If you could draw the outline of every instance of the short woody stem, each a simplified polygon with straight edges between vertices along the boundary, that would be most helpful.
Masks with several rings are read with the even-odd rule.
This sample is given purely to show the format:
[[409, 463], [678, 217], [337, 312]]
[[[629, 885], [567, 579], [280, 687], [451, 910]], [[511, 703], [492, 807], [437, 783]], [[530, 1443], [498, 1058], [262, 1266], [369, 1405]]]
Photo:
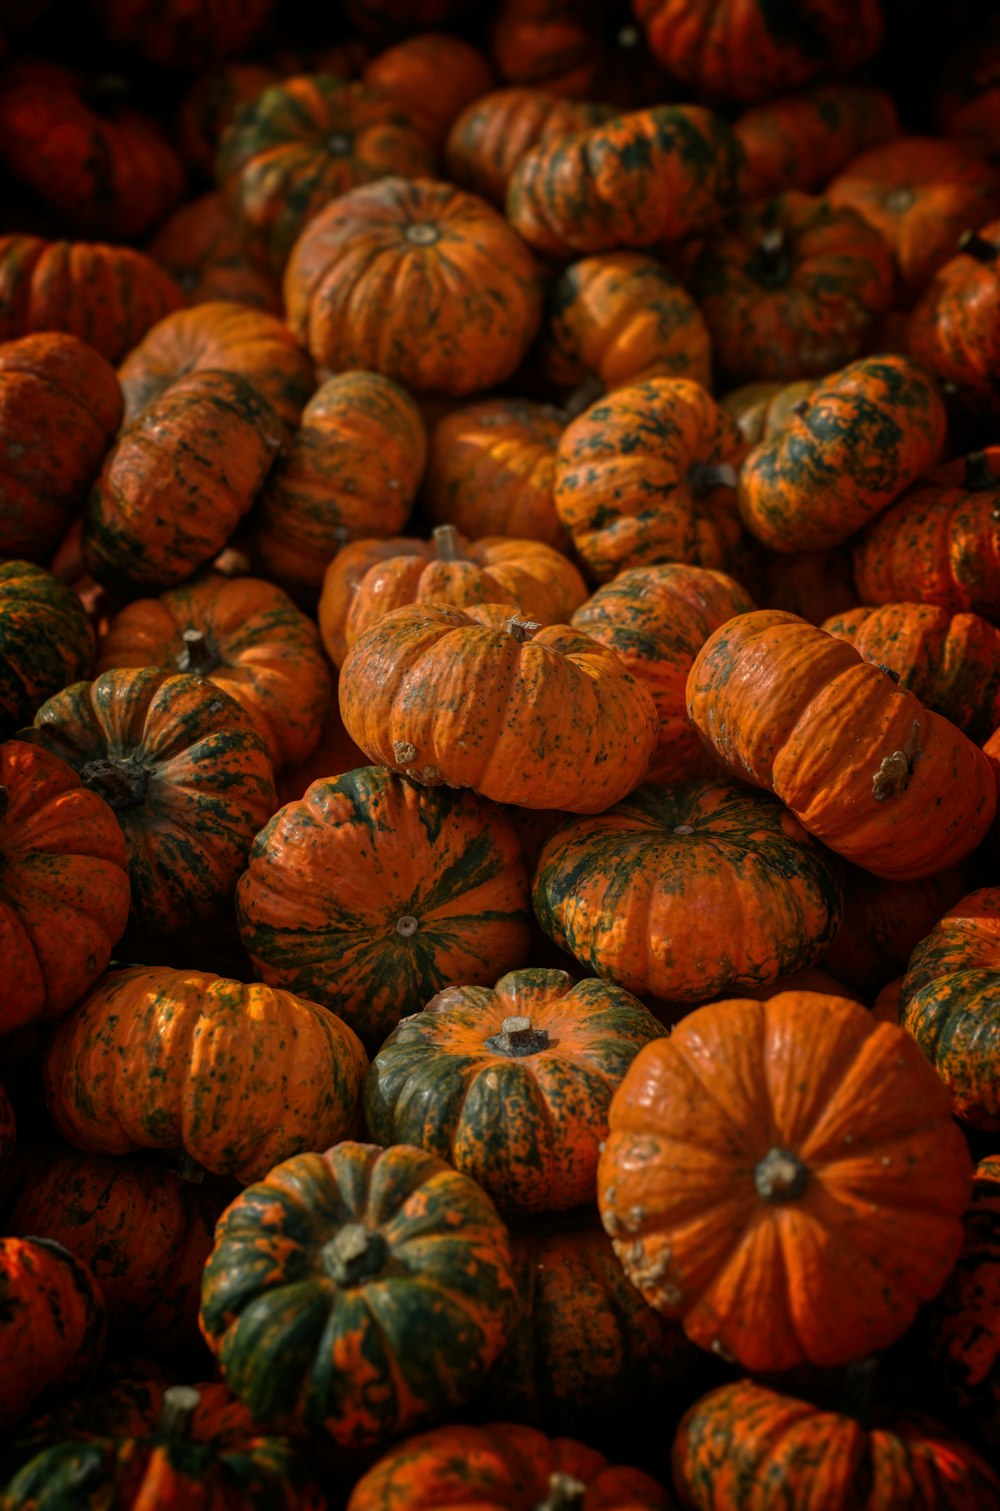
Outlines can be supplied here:
[[183, 631], [182, 637], [184, 647], [175, 660], [179, 671], [200, 674], [206, 673], [217, 665], [217, 658], [213, 655], [204, 632], [197, 628], [190, 628]]
[[549, 1476], [548, 1496], [536, 1507], [534, 1511], [577, 1511], [584, 1506], [587, 1486], [569, 1474], [555, 1472]]
[[810, 1174], [808, 1166], [794, 1153], [779, 1147], [773, 1147], [757, 1164], [754, 1171], [754, 1181], [757, 1193], [764, 1202], [777, 1205], [793, 1201], [802, 1196], [808, 1183]]
[[520, 621], [515, 616], [506, 621], [504, 627], [513, 639], [519, 643], [524, 643], [531, 639], [537, 631], [543, 627], [539, 622]]
[[500, 1032], [484, 1040], [485, 1047], [494, 1053], [513, 1058], [525, 1057], [539, 1052], [549, 1047], [549, 1036], [545, 1029], [535, 1028], [529, 1016], [513, 1016], [502, 1020]]
[[176, 1440], [187, 1439], [190, 1434], [194, 1417], [201, 1400], [200, 1392], [194, 1387], [180, 1385], [167, 1388], [163, 1394], [159, 1426], [159, 1431], [163, 1436]]
[[444, 524], [434, 528], [432, 535], [438, 560], [448, 562], [462, 560], [461, 542], [458, 532], [454, 526], [449, 524]]
[[148, 770], [133, 759], [118, 760], [103, 758], [84, 764], [79, 773], [84, 786], [97, 793], [114, 809], [119, 810], [138, 805], [144, 800], [148, 783]]
[[323, 1248], [323, 1264], [328, 1274], [339, 1285], [351, 1285], [358, 1284], [378, 1273], [384, 1265], [387, 1257], [387, 1246], [384, 1238], [378, 1233], [358, 1223], [347, 1223]]
[[418, 919], [412, 915], [402, 915], [397, 920], [395, 926], [396, 932], [402, 937], [407, 938], [411, 937], [418, 931], [419, 925]]

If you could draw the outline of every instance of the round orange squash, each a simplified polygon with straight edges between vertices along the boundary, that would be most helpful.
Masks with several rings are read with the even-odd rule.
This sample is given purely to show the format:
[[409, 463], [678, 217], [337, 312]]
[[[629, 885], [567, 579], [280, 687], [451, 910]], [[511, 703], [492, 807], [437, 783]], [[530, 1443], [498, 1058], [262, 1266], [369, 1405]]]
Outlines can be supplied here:
[[591, 102], [564, 99], [539, 88], [511, 87], [484, 94], [466, 107], [451, 126], [445, 147], [445, 163], [450, 180], [502, 208], [510, 175], [523, 154], [541, 140], [586, 129], [613, 114], [612, 107]]
[[996, 414], [1000, 404], [995, 378], [1000, 360], [1000, 221], [993, 220], [975, 232], [966, 232], [959, 240], [957, 253], [940, 267], [911, 313], [906, 329], [907, 348], [914, 358], [924, 364], [942, 384], [955, 390], [962, 405]]
[[493, 87], [494, 77], [489, 64], [481, 52], [462, 39], [444, 32], [427, 31], [403, 40], [372, 58], [365, 67], [362, 76], [365, 84], [394, 99], [433, 148], [440, 150], [456, 117]]
[[189, 305], [228, 300], [275, 315], [282, 311], [277, 285], [253, 266], [246, 257], [224, 200], [217, 191], [180, 206], [147, 245], [148, 255], [173, 278]]
[[8, 1428], [28, 1412], [42, 1392], [51, 1388], [80, 1386], [95, 1373], [104, 1356], [108, 1318], [104, 1298], [90, 1268], [59, 1244], [47, 1239], [0, 1237], [0, 1293], [4, 1298], [0, 1317], [0, 1428]]

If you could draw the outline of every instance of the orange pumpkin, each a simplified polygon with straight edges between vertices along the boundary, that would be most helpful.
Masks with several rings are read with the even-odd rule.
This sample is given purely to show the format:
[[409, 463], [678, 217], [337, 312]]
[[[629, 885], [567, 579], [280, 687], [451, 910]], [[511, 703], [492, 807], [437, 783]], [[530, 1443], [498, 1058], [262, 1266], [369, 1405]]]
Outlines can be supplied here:
[[826, 550], [789, 553], [768, 553], [764, 565], [763, 606], [790, 612], [818, 626], [835, 615], [845, 615], [858, 606], [858, 595], [855, 585], [850, 545]]
[[364, 83], [394, 99], [433, 148], [441, 149], [453, 122], [464, 109], [491, 90], [493, 74], [487, 61], [480, 52], [460, 38], [446, 33], [424, 32], [400, 42], [372, 58], [363, 71]]
[[845, 904], [843, 924], [823, 958], [822, 965], [842, 981], [867, 994], [868, 1000], [905, 969], [913, 950], [949, 908], [956, 904], [968, 889], [968, 867], [956, 866], [917, 881], [885, 881], [856, 866], [846, 869], [844, 891]]
[[834, 175], [861, 152], [896, 137], [900, 129], [893, 99], [885, 91], [869, 85], [836, 84], [821, 86], [802, 93], [769, 99], [745, 111], [734, 123], [734, 132], [744, 150], [745, 160], [740, 179], [742, 200], [749, 204], [792, 188], [807, 193], [820, 192]]
[[0, 1317], [0, 1428], [7, 1428], [24, 1416], [44, 1390], [83, 1384], [99, 1367], [105, 1350], [107, 1323], [105, 1300], [89, 1267], [59, 1244], [46, 1239], [0, 1237], [0, 1290], [4, 1302]]
[[312, 783], [323, 778], [336, 777], [353, 771], [366, 764], [366, 757], [348, 736], [344, 728], [335, 689], [333, 700], [321, 730], [319, 742], [308, 758], [276, 775], [277, 808], [302, 798]]
[[277, 286], [250, 264], [245, 255], [222, 196], [216, 192], [206, 194], [176, 210], [147, 245], [147, 251], [150, 257], [172, 277], [190, 305], [228, 300], [276, 315], [282, 311]]
[[1000, 221], [994, 220], [960, 239], [957, 254], [942, 265], [913, 310], [906, 329], [907, 349], [943, 383], [956, 389], [963, 405], [996, 413], [1000, 403], [994, 379], [1000, 362]]
[[276, 82], [278, 77], [275, 68], [261, 64], [238, 62], [218, 63], [199, 72], [186, 89], [177, 107], [176, 120], [176, 139], [186, 163], [206, 182], [213, 181], [219, 140], [239, 106], [256, 98], [264, 88]]
[[787, 384], [773, 381], [757, 381], [742, 385], [721, 396], [718, 403], [733, 416], [745, 441], [752, 446], [773, 435], [790, 423], [795, 414], [804, 412], [805, 402], [822, 380], [801, 379]]
[[612, 108], [587, 101], [565, 100], [539, 88], [512, 87], [491, 92], [471, 102], [452, 124], [445, 147], [445, 163], [450, 180], [502, 208], [511, 174], [520, 158], [539, 141], [587, 129], [614, 114]]

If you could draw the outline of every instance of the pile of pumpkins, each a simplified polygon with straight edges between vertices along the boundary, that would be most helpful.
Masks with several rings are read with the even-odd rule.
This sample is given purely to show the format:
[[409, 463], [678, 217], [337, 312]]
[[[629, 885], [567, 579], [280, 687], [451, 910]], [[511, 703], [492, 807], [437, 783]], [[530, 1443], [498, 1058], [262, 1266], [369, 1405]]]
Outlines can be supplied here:
[[[1000, 41], [971, 2], [925, 29], [907, 0], [631, 0], [362, 0], [298, 10], [269, 0], [0, 0], [0, 1454], [0, 1511], [439, 1511], [996, 1511], [1000, 1500]], [[922, 43], [924, 74], [895, 89]]]

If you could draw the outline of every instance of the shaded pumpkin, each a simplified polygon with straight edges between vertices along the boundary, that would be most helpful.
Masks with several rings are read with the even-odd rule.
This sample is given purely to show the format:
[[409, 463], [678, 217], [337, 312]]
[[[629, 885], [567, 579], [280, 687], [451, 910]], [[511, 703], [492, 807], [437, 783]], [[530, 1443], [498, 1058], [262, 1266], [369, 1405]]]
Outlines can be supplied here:
[[564, 99], [539, 88], [511, 87], [487, 93], [470, 103], [453, 122], [443, 152], [449, 179], [502, 208], [511, 174], [525, 152], [543, 140], [584, 130], [612, 116], [613, 108], [590, 101]]
[[1000, 136], [1000, 42], [993, 28], [988, 27], [983, 34], [978, 29], [947, 58], [934, 103], [936, 123], [945, 135], [969, 141], [985, 152], [994, 153]]
[[252, 843], [248, 868], [237, 887], [236, 908], [241, 937], [259, 975], [270, 984], [284, 986], [339, 1013], [374, 1053], [401, 1016], [419, 1011], [438, 990], [458, 983], [484, 985], [525, 962], [530, 945], [528, 878], [509, 818], [470, 792], [422, 788], [379, 767], [365, 767], [313, 783], [302, 799], [279, 810]]
[[767, 381], [751, 382], [730, 390], [719, 398], [718, 403], [732, 415], [746, 443], [752, 447], [773, 435], [790, 423], [818, 384], [817, 379], [800, 379], [790, 383]]
[[834, 615], [846, 615], [859, 605], [854, 579], [851, 548], [847, 545], [824, 550], [787, 553], [768, 552], [764, 563], [763, 606], [790, 612], [819, 627]]
[[339, 1445], [374, 1443], [463, 1404], [477, 1388], [507, 1340], [516, 1310], [509, 1237], [491, 1201], [475, 1183], [426, 1152], [400, 1144], [388, 1150], [346, 1140], [324, 1154], [304, 1153], [279, 1165], [237, 1197], [221, 1218], [203, 1279], [201, 1327], [228, 1386], [255, 1416], [281, 1428], [323, 1430]]
[[218, 63], [199, 72], [185, 90], [178, 104], [175, 120], [175, 139], [186, 164], [205, 182], [214, 182], [216, 156], [221, 135], [240, 106], [257, 98], [263, 89], [278, 81], [279, 70], [269, 65], [236, 61]]
[[484, 55], [461, 38], [442, 32], [423, 32], [399, 42], [372, 58], [365, 66], [362, 77], [366, 85], [394, 99], [433, 148], [440, 150], [454, 121], [464, 110], [489, 92], [493, 84], [493, 73]]
[[972, 1165], [964, 1137], [952, 1119], [948, 1092], [903, 1029], [874, 1021], [867, 1009], [846, 999], [791, 991], [762, 1003], [736, 998], [697, 1009], [638, 1054], [611, 1103], [610, 1131], [597, 1173], [601, 1218], [629, 1277], [652, 1306], [681, 1320], [689, 1339], [754, 1371], [775, 1372], [806, 1363], [826, 1367], [857, 1361], [897, 1340], [912, 1323], [919, 1305], [940, 1290], [962, 1246], [962, 1215], [970, 1196]]
[[255, 41], [275, 7], [275, 0], [241, 0], [239, 7], [220, 6], [213, 0], [162, 0], [152, 8], [142, 0], [94, 0], [91, 7], [112, 47], [136, 51], [142, 58], [160, 68], [173, 69], [196, 69], [244, 50]]
[[734, 122], [733, 131], [744, 149], [745, 160], [741, 174], [741, 198], [748, 204], [791, 189], [809, 193], [820, 192], [835, 174], [862, 151], [898, 136], [899, 126], [895, 105], [889, 93], [870, 85], [834, 84], [816, 87], [806, 92], [769, 99], [748, 109]]
[[500, 75], [512, 85], [543, 87], [553, 95], [592, 94], [598, 64], [599, 38], [598, 25], [599, 7], [570, 0], [501, 0], [491, 26], [491, 50]]
[[1000, 221], [994, 219], [977, 231], [961, 236], [956, 254], [942, 265], [917, 302], [906, 327], [907, 350], [934, 374], [938, 381], [957, 391], [962, 404], [994, 413], [1000, 408], [1000, 390], [996, 377], [1000, 361]]
[[220, 194], [213, 191], [179, 207], [160, 228], [147, 247], [148, 255], [173, 278], [189, 305], [228, 300], [276, 315], [281, 314], [281, 301], [277, 285], [251, 265], [244, 253], [227, 208]]
[[968, 867], [956, 866], [916, 881], [886, 881], [858, 867], [849, 867], [845, 874], [843, 924], [821, 961], [835, 976], [871, 997], [890, 981], [904, 971], [913, 949], [968, 889]]
[[81, 1384], [99, 1368], [106, 1345], [107, 1321], [105, 1300], [89, 1267], [61, 1246], [47, 1239], [0, 1237], [0, 1295], [4, 1301], [0, 1315], [0, 1426], [6, 1429], [23, 1417], [46, 1390]]
[[309, 758], [276, 775], [276, 801], [278, 807], [303, 798], [308, 788], [314, 781], [351, 772], [366, 764], [366, 757], [350, 738], [344, 728], [334, 687], [333, 699], [320, 733], [319, 741]]
[[48, 1048], [45, 1064], [46, 1098], [59, 1134], [78, 1148], [97, 1154], [125, 1155], [144, 1149], [180, 1150], [215, 1175], [231, 1175], [244, 1182], [260, 1179], [274, 1164], [304, 1149], [333, 1145], [351, 1129], [367, 1056], [353, 1031], [330, 1011], [287, 992], [233, 981], [203, 971], [136, 967], [108, 972], [57, 1031]]
[[94, 634], [82, 604], [74, 591], [46, 570], [27, 561], [0, 561], [0, 738], [6, 738], [27, 722], [46, 699], [89, 673], [94, 659]]

